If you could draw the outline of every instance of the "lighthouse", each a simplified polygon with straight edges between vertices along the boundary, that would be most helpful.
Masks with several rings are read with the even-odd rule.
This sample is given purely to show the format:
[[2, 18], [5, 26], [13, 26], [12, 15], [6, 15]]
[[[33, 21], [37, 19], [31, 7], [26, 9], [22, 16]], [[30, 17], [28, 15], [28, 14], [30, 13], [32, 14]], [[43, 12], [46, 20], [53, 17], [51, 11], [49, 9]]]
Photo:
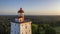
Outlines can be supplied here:
[[12, 19], [10, 23], [11, 23], [11, 27], [10, 34], [32, 34], [31, 29], [31, 23], [32, 23], [29, 19], [25, 19], [24, 16], [24, 12], [22, 8], [21, 7], [17, 13], [18, 13], [18, 14], [16, 18]]
[[21, 7], [20, 10], [18, 12], [18, 19], [20, 19], [20, 22], [24, 22], [24, 12]]

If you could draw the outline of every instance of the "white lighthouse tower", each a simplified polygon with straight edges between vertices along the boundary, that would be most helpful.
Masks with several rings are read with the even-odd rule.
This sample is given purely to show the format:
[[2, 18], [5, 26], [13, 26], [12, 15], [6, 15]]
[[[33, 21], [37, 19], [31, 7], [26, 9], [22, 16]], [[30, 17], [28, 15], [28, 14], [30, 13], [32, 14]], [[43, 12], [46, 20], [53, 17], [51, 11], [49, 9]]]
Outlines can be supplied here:
[[17, 18], [11, 20], [13, 21], [9, 22], [11, 23], [11, 30], [10, 34], [32, 34], [31, 31], [31, 21], [27, 20], [29, 19], [24, 19], [24, 12], [21, 7], [19, 11], [18, 10], [18, 14]]

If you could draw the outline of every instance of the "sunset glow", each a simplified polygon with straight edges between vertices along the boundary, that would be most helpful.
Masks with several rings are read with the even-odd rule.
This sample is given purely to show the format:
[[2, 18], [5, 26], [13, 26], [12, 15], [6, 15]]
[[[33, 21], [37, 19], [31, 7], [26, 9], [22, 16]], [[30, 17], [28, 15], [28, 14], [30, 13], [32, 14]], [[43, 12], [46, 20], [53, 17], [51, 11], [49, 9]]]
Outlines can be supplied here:
[[60, 0], [0, 0], [0, 15], [17, 15], [17, 13], [16, 13], [20, 8], [21, 6], [25, 12], [25, 15], [60, 15]]

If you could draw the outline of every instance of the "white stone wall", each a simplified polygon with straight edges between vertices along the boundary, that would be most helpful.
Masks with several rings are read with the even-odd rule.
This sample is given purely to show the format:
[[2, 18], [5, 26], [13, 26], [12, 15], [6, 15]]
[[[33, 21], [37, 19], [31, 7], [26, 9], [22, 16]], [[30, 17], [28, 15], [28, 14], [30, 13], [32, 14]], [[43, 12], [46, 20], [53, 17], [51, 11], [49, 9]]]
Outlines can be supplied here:
[[11, 34], [20, 34], [20, 25], [17, 23], [15, 23], [11, 22]]
[[20, 34], [32, 34], [31, 29], [31, 22], [24, 22], [26, 23], [21, 23], [20, 26]]
[[31, 27], [31, 22], [20, 23], [19, 25], [19, 23], [15, 23], [11, 22], [11, 34], [32, 34]]

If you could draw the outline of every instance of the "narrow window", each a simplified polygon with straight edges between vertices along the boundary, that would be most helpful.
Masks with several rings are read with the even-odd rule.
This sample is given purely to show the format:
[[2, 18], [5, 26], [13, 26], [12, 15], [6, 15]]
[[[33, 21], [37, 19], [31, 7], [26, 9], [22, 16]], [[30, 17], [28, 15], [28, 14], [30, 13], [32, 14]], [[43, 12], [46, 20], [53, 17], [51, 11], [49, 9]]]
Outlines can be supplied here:
[[16, 28], [15, 29], [16, 31]]
[[23, 34], [23, 33], [22, 32], [22, 34]]
[[27, 28], [26, 23], [25, 25], [26, 30]]
[[25, 23], [25, 25], [26, 25], [26, 24]]
[[13, 32], [12, 29], [11, 32]]
[[17, 33], [19, 34], [19, 32]]
[[29, 25], [31, 24], [30, 22]]
[[21, 19], [20, 20], [21, 22]]
[[16, 27], [16, 24], [15, 25]]
[[27, 26], [24, 27], [27, 29]]
[[29, 31], [30, 33], [30, 30]]
[[16, 34], [16, 30], [15, 33]]
[[23, 25], [22, 26], [23, 28]]
[[27, 32], [25, 33], [27, 34]]

